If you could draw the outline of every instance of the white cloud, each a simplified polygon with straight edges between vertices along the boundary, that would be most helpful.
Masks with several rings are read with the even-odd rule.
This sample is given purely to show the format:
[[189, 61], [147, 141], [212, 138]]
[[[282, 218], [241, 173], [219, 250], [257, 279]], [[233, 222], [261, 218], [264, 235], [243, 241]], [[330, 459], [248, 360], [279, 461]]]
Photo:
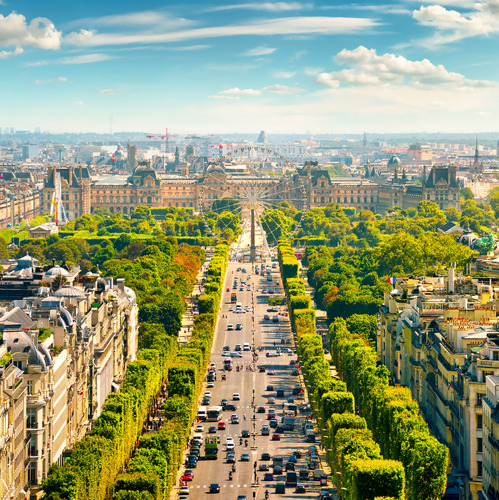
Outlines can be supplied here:
[[150, 29], [159, 27], [166, 29], [185, 27], [195, 24], [194, 21], [183, 18], [176, 18], [172, 17], [165, 12], [149, 10], [149, 11], [136, 12], [124, 14], [115, 14], [107, 16], [87, 18], [72, 22], [71, 25], [80, 25], [85, 24], [89, 26], [108, 26], [112, 27], [131, 26], [144, 26]]
[[375, 50], [360, 46], [353, 50], [344, 49], [335, 56], [336, 63], [349, 65], [351, 68], [329, 73], [321, 73], [315, 78], [318, 84], [333, 88], [337, 88], [343, 85], [352, 86], [392, 86], [396, 85], [420, 88], [426, 88], [441, 85], [458, 89], [466, 89], [490, 87], [496, 86], [496, 83], [484, 80], [469, 80], [461, 74], [447, 71], [443, 65], [434, 65], [427, 59], [412, 61], [400, 56], [389, 54], [377, 55]]
[[35, 18], [28, 24], [25, 16], [13, 12], [6, 16], [0, 14], [0, 47], [9, 47], [13, 46], [18, 47], [31, 47], [50, 50], [54, 50], [59, 48], [61, 43], [61, 32], [56, 30], [55, 26], [49, 19], [41, 17]]
[[[447, 9], [441, 5], [436, 5], [422, 6], [417, 10], [413, 10], [413, 18], [421, 24], [435, 29], [435, 34], [431, 37], [420, 43], [426, 46], [432, 47], [457, 41], [466, 38], [478, 36], [487, 36], [495, 33], [499, 33], [499, 0], [482, 0], [469, 5], [463, 5], [474, 9], [464, 13], [454, 10]], [[456, 2], [448, 2], [450, 4], [455, 6]]]
[[74, 64], [86, 64], [90, 63], [99, 62], [115, 59], [115, 57], [104, 54], [95, 53], [93, 54], [86, 54], [77, 56], [60, 58], [55, 59], [51, 60], [44, 60], [38, 61], [31, 63], [26, 64], [26, 66], [43, 66], [53, 64], [71, 65]]
[[85, 104], [84, 101], [73, 101], [72, 104], [75, 105], [81, 106]]
[[251, 49], [244, 53], [245, 56], [259, 56], [268, 55], [273, 53], [277, 50], [276, 48], [272, 48], [260, 46], [255, 48]]
[[211, 45], [205, 44], [197, 44], [199, 45], [195, 45], [176, 47], [171, 48], [168, 50], [181, 52], [184, 51], [190, 51], [201, 50], [209, 48], [211, 48]]
[[285, 94], [290, 95], [299, 93], [304, 92], [304, 89], [301, 89], [297, 87], [288, 86], [279, 84], [275, 84], [275, 85], [264, 87], [262, 91], [267, 92], [279, 94]]
[[94, 30], [83, 30], [71, 33], [64, 38], [64, 42], [79, 46], [91, 46], [145, 44], [175, 42], [205, 38], [237, 36], [297, 35], [302, 34], [326, 34], [330, 35], [345, 34], [355, 34], [378, 25], [377, 21], [367, 18], [329, 17], [321, 16], [313, 17], [288, 17], [254, 21], [238, 25], [219, 26], [171, 31], [156, 33], [147, 32], [99, 33]]
[[102, 89], [97, 92], [101, 95], [111, 95], [111, 96], [123, 94], [124, 92], [125, 91], [121, 88], [111, 89], [112, 88], [108, 88], [106, 89]]
[[296, 71], [290, 72], [292, 71], [286, 72], [288, 71], [277, 71], [273, 74], [276, 78], [285, 79], [289, 79], [295, 76], [296, 75]]
[[237, 87], [234, 87], [236, 88], [229, 89], [219, 92], [219, 95], [232, 96], [244, 96], [251, 95], [249, 96], [260, 95], [262, 91], [255, 89], [241, 89]]
[[350, 10], [367, 11], [371, 11], [376, 12], [382, 14], [387, 14], [406, 15], [412, 13], [409, 9], [399, 6], [392, 4], [366, 4], [368, 5], [357, 4], [352, 4], [330, 5], [321, 7], [322, 10], [333, 10], [331, 9], [340, 10]]
[[16, 49], [12, 51], [0, 51], [0, 59], [4, 59], [8, 57], [18, 55], [23, 53], [25, 51], [20, 47], [16, 47]]
[[319, 73], [322, 73], [324, 70], [324, 68], [320, 67], [307, 67], [302, 71], [308, 76], [315, 76]]
[[309, 9], [313, 8], [313, 4], [309, 3], [293, 2], [270, 2], [258, 3], [233, 4], [224, 6], [220, 6], [209, 9], [209, 11], [218, 11], [242, 9], [248, 10], [252, 10], [276, 12], [284, 12], [288, 11]]
[[67, 82], [67, 78], [61, 76], [54, 79], [53, 78], [44, 80], [37, 79], [33, 82], [38, 85], [44, 84], [47, 84], [56, 82], [60, 82], [62, 83]]
[[296, 52], [295, 53], [290, 59], [291, 62], [295, 61], [300, 59], [307, 54], [307, 51], [305, 50], [300, 50]]

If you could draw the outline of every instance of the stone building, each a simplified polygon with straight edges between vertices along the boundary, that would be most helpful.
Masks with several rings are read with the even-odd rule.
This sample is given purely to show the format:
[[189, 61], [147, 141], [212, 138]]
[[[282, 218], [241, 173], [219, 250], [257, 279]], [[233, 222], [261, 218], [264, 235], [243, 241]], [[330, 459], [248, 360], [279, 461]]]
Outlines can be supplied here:
[[[380, 308], [377, 336], [377, 349], [379, 360], [389, 369], [394, 383], [409, 387], [433, 434], [449, 447], [452, 464], [451, 478], [460, 488], [460, 498], [483, 498], [486, 490], [497, 491], [493, 478], [497, 468], [497, 456], [494, 446], [497, 430], [492, 419], [497, 414], [496, 403], [492, 397], [486, 401], [488, 376], [499, 376], [499, 339], [497, 314], [497, 284], [487, 279], [481, 280], [455, 276], [454, 268], [450, 268], [448, 277], [400, 279], [394, 292], [385, 296], [385, 302]], [[406, 300], [397, 300], [401, 293], [408, 296]]]

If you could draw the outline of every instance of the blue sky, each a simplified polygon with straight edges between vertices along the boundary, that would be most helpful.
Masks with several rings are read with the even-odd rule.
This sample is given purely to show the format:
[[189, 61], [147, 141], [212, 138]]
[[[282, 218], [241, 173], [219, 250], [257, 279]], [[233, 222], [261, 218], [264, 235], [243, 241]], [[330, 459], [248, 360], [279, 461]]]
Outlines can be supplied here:
[[168, 126], [170, 133], [257, 132], [264, 129], [270, 133], [413, 132], [481, 132], [498, 130], [497, 119], [499, 108], [499, 66], [497, 62], [499, 31], [499, 0], [467, 0], [359, 2], [314, 1], [140, 2], [125, 0], [72, 2], [53, 0], [48, 2], [0, 0], [0, 126], [27, 130], [37, 127], [54, 132], [108, 132], [112, 120], [113, 130], [158, 133]]

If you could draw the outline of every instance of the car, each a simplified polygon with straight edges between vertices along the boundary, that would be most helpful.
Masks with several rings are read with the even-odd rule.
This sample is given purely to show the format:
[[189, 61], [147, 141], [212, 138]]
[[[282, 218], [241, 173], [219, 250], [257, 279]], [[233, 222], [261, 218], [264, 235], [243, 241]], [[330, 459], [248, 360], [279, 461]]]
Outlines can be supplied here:
[[236, 344], [235, 349], [235, 351], [241, 351], [242, 349], [241, 345], [240, 344]]
[[270, 465], [266, 464], [261, 463], [259, 466], [259, 471], [269, 471], [269, 466]]
[[228, 404], [223, 407], [224, 412], [225, 411], [236, 411], [237, 408], [236, 407], [234, 404]]
[[301, 483], [297, 483], [295, 490], [296, 493], [306, 493], [306, 489], [304, 485]]
[[197, 460], [193, 460], [189, 459], [187, 462], [187, 466], [191, 468], [197, 468]]
[[247, 500], [247, 499], [246, 495], [238, 495], [237, 500]]
[[221, 401], [220, 405], [223, 406], [227, 404], [228, 402], [228, 400], [224, 398], [221, 400]]
[[274, 389], [273, 385], [267, 385], [266, 390], [267, 391], [273, 391]]
[[245, 461], [249, 462], [250, 460], [250, 455], [247, 453], [243, 453], [241, 456], [241, 461]]
[[233, 306], [230, 306], [229, 308], [229, 312], [233, 312], [234, 310]]
[[259, 406], [257, 409], [257, 413], [265, 413], [265, 411], [266, 411], [264, 406]]
[[271, 418], [269, 424], [271, 428], [276, 428], [278, 424], [277, 419], [275, 418]]
[[243, 278], [241, 281], [241, 285], [246, 285], [246, 282]]
[[227, 326], [227, 330], [234, 330], [234, 325], [232, 324], [228, 324]]
[[233, 288], [235, 290], [237, 290], [237, 285], [233, 285], [232, 289]]
[[245, 268], [243, 268], [241, 269], [242, 273], [246, 273], [247, 272]]
[[241, 271], [241, 267], [239, 267], [236, 269], [236, 273], [237, 272]]
[[190, 498], [186, 495], [180, 495], [178, 498], [178, 500], [187, 500]]
[[293, 462], [288, 461], [286, 464], [285, 469], [287, 471], [294, 471], [295, 469], [295, 463]]
[[243, 431], [242, 429], [241, 436], [243, 438], [249, 438], [250, 436], [250, 431], [246, 429], [244, 429]]
[[299, 450], [294, 450], [293, 453], [294, 456], [299, 459], [300, 457], [301, 459], [302, 454], [303, 453]]
[[271, 472], [265, 472], [263, 480], [266, 481], [273, 481], [274, 479], [273, 473]]
[[261, 290], [262, 294], [267, 294], [267, 290], [265, 288]]
[[272, 321], [272, 322], [276, 323], [279, 322], [279, 318], [277, 315], [273, 316]]
[[207, 384], [207, 388], [214, 388], [214, 383], [212, 382], [208, 382]]
[[210, 426], [208, 430], [208, 433], [216, 433], [217, 429], [217, 427], [215, 426]]
[[226, 462], [229, 463], [234, 463], [236, 462], [235, 455], [234, 453], [227, 453]]
[[237, 393], [233, 393], [233, 395], [232, 399], [235, 400], [240, 400], [240, 394], [236, 392]]
[[231, 352], [230, 355], [231, 357], [235, 357], [239, 358], [243, 357], [242, 353], [240, 352]]
[[269, 375], [273, 375], [275, 374], [274, 370], [268, 370], [267, 373]]
[[270, 454], [271, 453], [264, 452], [263, 454], [262, 452], [261, 459], [263, 461], [269, 461], [271, 457]]
[[181, 481], [192, 481], [194, 477], [192, 472], [184, 472], [184, 473], [181, 478]]
[[227, 442], [226, 445], [226, 449], [231, 451], [235, 449], [235, 445], [233, 441], [231, 442]]
[[248, 304], [245, 308], [247, 312], [248, 310], [248, 312], [251, 311], [251, 308]]
[[223, 349], [224, 352], [230, 351], [231, 350], [230, 346], [224, 346]]
[[237, 415], [232, 415], [231, 418], [231, 424], [239, 424], [239, 419]]
[[272, 436], [272, 441], [280, 441], [280, 434], [276, 433], [275, 432]]
[[299, 374], [299, 370], [296, 368], [293, 369], [291, 374], [294, 376], [298, 376]]
[[267, 321], [271, 320], [270, 319], [270, 316], [267, 314], [264, 315], [264, 320]]
[[211, 398], [212, 396], [212, 395], [211, 391], [205, 391], [204, 396], [207, 396]]
[[226, 425], [225, 422], [221, 421], [220, 421], [217, 426], [218, 430], [224, 430], [226, 429]]
[[209, 493], [219, 493], [220, 491], [220, 487], [218, 483], [211, 483], [209, 487]]
[[259, 371], [260, 373], [264, 373], [266, 372], [266, 368], [263, 366], [259, 366]]
[[298, 363], [298, 361], [296, 360], [290, 360], [289, 363], [290, 366], [296, 366]]
[[183, 495], [188, 495], [189, 493], [189, 488], [186, 486], [181, 486], [178, 491], [180, 495], [185, 494]]
[[275, 404], [276, 400], [275, 401], [275, 397], [272, 396], [268, 398], [267, 404]]
[[243, 324], [240, 323], [236, 324], [236, 330], [242, 330], [242, 325]]
[[195, 432], [204, 432], [204, 426], [202, 425], [197, 425], [195, 428]]
[[210, 404], [210, 402], [211, 398], [206, 396], [204, 396], [202, 401], [202, 405], [204, 405], [205, 406]]
[[251, 348], [249, 343], [247, 342], [243, 344], [243, 351], [250, 351]]
[[282, 474], [282, 466], [280, 465], [274, 465], [273, 467], [273, 471], [275, 475], [279, 475]]
[[242, 285], [239, 289], [239, 291], [244, 291], [244, 287]]

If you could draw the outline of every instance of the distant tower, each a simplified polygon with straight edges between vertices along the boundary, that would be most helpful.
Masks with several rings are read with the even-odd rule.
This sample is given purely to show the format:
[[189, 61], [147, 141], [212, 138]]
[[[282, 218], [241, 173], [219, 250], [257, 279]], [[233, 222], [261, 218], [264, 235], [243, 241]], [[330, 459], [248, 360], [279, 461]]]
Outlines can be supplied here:
[[478, 147], [478, 138], [476, 138], [475, 151], [473, 162], [471, 166], [470, 167], [470, 171], [476, 173], [483, 173], [484, 168], [483, 164], [483, 160], [480, 159]]
[[178, 147], [177, 145], [175, 152], [175, 161], [174, 161], [176, 169], [180, 164], [180, 152]]
[[268, 137], [266, 132], [265, 131], [261, 131], [258, 137], [257, 142], [257, 143], [262, 144], [267, 144], [268, 142]]
[[499, 156], [499, 141], [498, 139], [496, 146], [496, 156]]
[[364, 132], [363, 141], [363, 146], [364, 148], [367, 147], [367, 137], [366, 132]]
[[129, 141], [128, 140], [127, 149], [127, 170], [129, 173], [133, 173], [133, 172], [137, 166], [137, 148], [135, 145], [131, 145]]

